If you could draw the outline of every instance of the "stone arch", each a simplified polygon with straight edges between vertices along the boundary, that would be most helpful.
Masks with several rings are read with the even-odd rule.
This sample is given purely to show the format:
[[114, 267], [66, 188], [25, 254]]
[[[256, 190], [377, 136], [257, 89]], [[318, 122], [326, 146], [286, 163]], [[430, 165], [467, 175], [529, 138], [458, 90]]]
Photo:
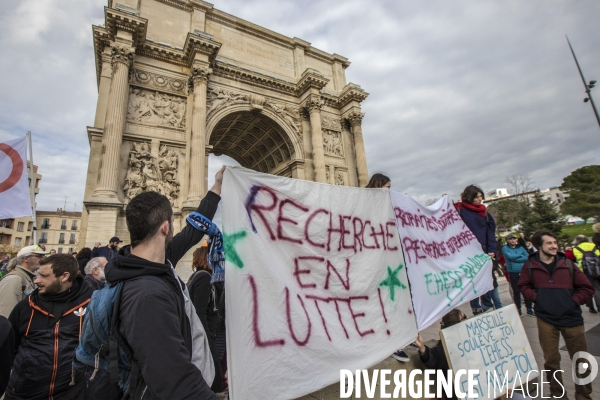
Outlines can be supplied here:
[[207, 135], [206, 142], [214, 148], [210, 151], [215, 154], [226, 154], [239, 162], [242, 166], [262, 172], [288, 175], [287, 168], [292, 161], [304, 159], [304, 153], [300, 135], [277, 113], [267, 108], [260, 109], [252, 108], [250, 104], [234, 104], [210, 114], [207, 123]]

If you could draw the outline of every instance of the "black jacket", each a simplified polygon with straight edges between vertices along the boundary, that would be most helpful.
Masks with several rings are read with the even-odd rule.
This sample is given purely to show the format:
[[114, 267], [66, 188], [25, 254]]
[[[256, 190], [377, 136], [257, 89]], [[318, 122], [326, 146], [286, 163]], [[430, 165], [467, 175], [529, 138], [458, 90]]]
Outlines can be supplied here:
[[71, 288], [64, 292], [48, 295], [40, 295], [37, 289], [19, 303], [10, 314], [9, 318], [16, 336], [16, 354], [13, 369], [5, 395], [5, 399], [74, 399], [79, 397], [78, 388], [69, 385], [71, 381], [72, 363], [79, 340], [82, 321], [93, 290], [83, 282], [82, 275], [77, 275]]
[[[439, 341], [435, 347], [431, 348], [425, 346], [425, 351], [423, 355], [419, 353], [421, 360], [425, 365], [427, 369], [434, 369], [442, 373], [447, 377], [449, 367], [445, 352], [443, 346], [442, 341]], [[443, 395], [443, 399], [448, 399], [448, 398]], [[455, 399], [455, 396], [450, 399]]]
[[98, 290], [102, 289], [105, 285], [105, 283], [94, 278], [92, 274], [89, 274], [84, 277], [84, 282], [94, 290]]
[[4, 316], [0, 316], [0, 397], [3, 395], [8, 383], [13, 363], [15, 343], [14, 331], [9, 321]]
[[85, 267], [90, 260], [90, 258], [79, 258], [81, 259], [77, 259], [78, 264], [79, 266], [80, 272], [85, 278], [86, 273], [85, 272]]
[[[169, 261], [175, 266], [186, 252], [200, 241], [204, 234], [187, 225], [183, 230], [174, 237], [171, 245], [167, 250], [165, 263], [156, 263], [131, 255], [129, 246], [123, 247], [116, 258], [109, 261], [105, 268], [106, 279], [110, 283], [124, 281], [121, 298], [119, 331], [131, 347], [134, 358], [140, 366], [140, 373], [137, 382], [130, 382], [130, 396], [137, 398], [144, 391], [143, 399], [218, 399], [207, 384], [198, 368], [191, 362], [192, 348], [191, 328], [184, 307], [183, 282], [175, 277]], [[211, 220], [216, 211], [220, 197], [209, 191], [197, 211]], [[167, 285], [148, 279], [132, 279], [152, 275], [160, 277]]]
[[191, 276], [188, 284], [189, 288], [190, 297], [199, 318], [203, 325], [205, 331], [213, 341], [216, 337], [217, 327], [219, 320], [219, 311], [217, 308], [219, 296], [217, 292], [217, 287], [213, 287], [210, 283], [212, 276], [208, 271], [198, 270]]

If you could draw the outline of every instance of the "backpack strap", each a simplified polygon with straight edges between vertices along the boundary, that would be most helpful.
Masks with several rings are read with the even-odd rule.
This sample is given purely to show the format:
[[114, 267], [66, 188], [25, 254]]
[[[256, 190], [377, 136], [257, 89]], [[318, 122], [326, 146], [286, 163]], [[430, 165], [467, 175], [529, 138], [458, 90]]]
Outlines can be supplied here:
[[575, 249], [581, 252], [583, 256], [585, 253], [585, 252], [580, 246], [576, 246]]

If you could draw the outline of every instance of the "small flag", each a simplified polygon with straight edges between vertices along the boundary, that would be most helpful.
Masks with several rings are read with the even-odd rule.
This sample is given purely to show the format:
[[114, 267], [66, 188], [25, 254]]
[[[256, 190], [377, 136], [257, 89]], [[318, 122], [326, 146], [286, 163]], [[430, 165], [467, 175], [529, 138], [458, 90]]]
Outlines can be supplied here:
[[28, 177], [26, 151], [26, 137], [21, 138], [0, 143], [0, 219], [16, 218], [26, 216], [32, 216]]

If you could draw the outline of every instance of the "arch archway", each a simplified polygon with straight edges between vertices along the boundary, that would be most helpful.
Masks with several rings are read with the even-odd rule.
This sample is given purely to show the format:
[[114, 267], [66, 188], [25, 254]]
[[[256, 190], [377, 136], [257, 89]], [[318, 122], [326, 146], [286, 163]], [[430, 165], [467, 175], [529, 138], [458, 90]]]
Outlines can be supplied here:
[[208, 122], [208, 144], [213, 147], [210, 152], [218, 156], [224, 154], [236, 160], [240, 165], [260, 172], [293, 177], [293, 170], [292, 161], [303, 158], [303, 152], [299, 141], [294, 132], [287, 132], [291, 129], [282, 121], [277, 121], [278, 115], [269, 115], [265, 112], [251, 111], [249, 106], [239, 106], [228, 108], [222, 112], [212, 116]]

